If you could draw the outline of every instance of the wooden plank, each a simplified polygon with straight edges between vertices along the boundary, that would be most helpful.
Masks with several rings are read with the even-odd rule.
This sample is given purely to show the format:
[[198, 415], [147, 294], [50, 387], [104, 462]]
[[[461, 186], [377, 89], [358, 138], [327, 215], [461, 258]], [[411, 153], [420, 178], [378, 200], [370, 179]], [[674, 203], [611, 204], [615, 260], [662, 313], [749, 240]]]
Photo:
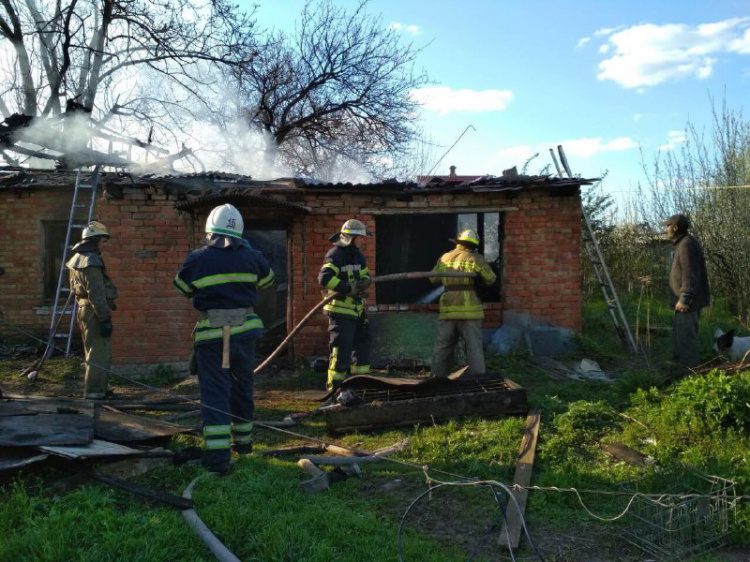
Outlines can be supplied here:
[[512, 491], [518, 505], [510, 497], [506, 509], [506, 517], [500, 535], [498, 543], [502, 545], [509, 545], [512, 550], [518, 548], [523, 527], [522, 522], [526, 504], [528, 492], [525, 488], [530, 485], [534, 459], [539, 430], [541, 412], [539, 408], [536, 408], [528, 415], [520, 449], [513, 484], [521, 488]]
[[127, 413], [102, 410], [97, 411], [94, 433], [97, 438], [112, 442], [125, 443], [167, 437], [181, 433], [191, 431], [191, 428], [171, 423], [154, 418], [139, 416]]
[[518, 414], [528, 413], [528, 408], [525, 389], [513, 382], [506, 379], [507, 387], [494, 391], [454, 394], [380, 403], [361, 404], [350, 407], [333, 408], [324, 410], [327, 429], [333, 432], [344, 432], [363, 429], [370, 429], [438, 422], [470, 415], [488, 416]]
[[83, 446], [46, 446], [38, 447], [41, 451], [69, 459], [117, 456], [138, 455], [142, 453], [142, 451], [111, 442], [95, 439], [91, 443]]
[[26, 448], [18, 449], [4, 447], [0, 452], [0, 472], [7, 470], [16, 470], [21, 468], [47, 459], [49, 455], [39, 453], [35, 450]]
[[93, 417], [79, 414], [39, 414], [35, 415], [12, 416], [0, 417], [0, 446], [31, 446], [54, 445], [83, 445], [91, 442], [94, 434], [94, 424]]
[[20, 402], [3, 400], [4, 401], [0, 401], [0, 417], [6, 416], [27, 415], [32, 415], [36, 413], [28, 408], [26, 405]]

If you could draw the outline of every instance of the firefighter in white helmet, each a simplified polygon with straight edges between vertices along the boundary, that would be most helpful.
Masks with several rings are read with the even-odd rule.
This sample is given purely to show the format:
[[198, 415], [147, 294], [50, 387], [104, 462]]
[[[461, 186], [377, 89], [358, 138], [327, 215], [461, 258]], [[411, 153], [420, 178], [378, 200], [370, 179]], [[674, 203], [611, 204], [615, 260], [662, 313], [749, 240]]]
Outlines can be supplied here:
[[[484, 314], [483, 305], [475, 290], [475, 280], [471, 278], [454, 278], [437, 276], [429, 279], [434, 283], [443, 283], [445, 290], [440, 299], [440, 307], [436, 339], [431, 367], [432, 376], [447, 377], [452, 367], [455, 349], [460, 336], [464, 341], [469, 369], [468, 374], [478, 375], [485, 373], [485, 365], [481, 325]], [[478, 274], [478, 282], [490, 287], [496, 280], [496, 275], [483, 256], [479, 253], [480, 239], [475, 230], [467, 229], [461, 232], [457, 238], [449, 240], [455, 244], [455, 248], [441, 256], [432, 271], [437, 273], [447, 271], [454, 271]]]
[[195, 355], [197, 360], [204, 442], [202, 463], [210, 472], [225, 473], [229, 471], [232, 450], [241, 455], [252, 453], [252, 423], [254, 412], [253, 392], [256, 344], [263, 330], [263, 322], [254, 310], [257, 300], [257, 290], [270, 286], [274, 280], [274, 273], [263, 255], [243, 239], [244, 221], [239, 211], [232, 204], [224, 204], [213, 209], [207, 218], [205, 246], [190, 253], [174, 279], [175, 286], [183, 295], [192, 299], [193, 305], [201, 315], [193, 331]]
[[359, 236], [369, 236], [365, 224], [357, 219], [349, 219], [342, 226], [340, 231], [328, 238], [335, 246], [327, 252], [317, 280], [323, 288], [334, 292], [338, 295], [324, 306], [324, 310], [329, 319], [329, 361], [327, 383], [328, 390], [332, 390], [350, 375], [366, 374], [370, 372], [370, 350], [371, 342], [365, 308], [366, 290], [372, 282], [365, 258], [355, 242]]
[[77, 302], [76, 318], [82, 335], [85, 357], [84, 399], [104, 399], [108, 393], [108, 376], [111, 364], [112, 345], [111, 338], [113, 328], [111, 314], [116, 308], [117, 289], [107, 274], [101, 252], [101, 244], [110, 238], [110, 233], [106, 226], [98, 221], [93, 221], [84, 228], [81, 241], [71, 248], [73, 254], [66, 264], [69, 269], [69, 278], [71, 291]]

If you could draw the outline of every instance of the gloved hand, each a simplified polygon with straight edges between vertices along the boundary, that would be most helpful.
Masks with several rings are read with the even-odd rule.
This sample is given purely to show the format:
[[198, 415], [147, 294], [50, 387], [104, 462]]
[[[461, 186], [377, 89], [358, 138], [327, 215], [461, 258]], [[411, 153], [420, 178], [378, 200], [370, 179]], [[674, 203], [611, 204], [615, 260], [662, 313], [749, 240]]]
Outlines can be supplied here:
[[372, 279], [370, 278], [366, 278], [364, 279], [360, 279], [356, 284], [357, 290], [361, 292], [366, 291], [372, 283]]
[[113, 329], [112, 323], [111, 319], [107, 319], [99, 322], [99, 327], [101, 337], [111, 337]]

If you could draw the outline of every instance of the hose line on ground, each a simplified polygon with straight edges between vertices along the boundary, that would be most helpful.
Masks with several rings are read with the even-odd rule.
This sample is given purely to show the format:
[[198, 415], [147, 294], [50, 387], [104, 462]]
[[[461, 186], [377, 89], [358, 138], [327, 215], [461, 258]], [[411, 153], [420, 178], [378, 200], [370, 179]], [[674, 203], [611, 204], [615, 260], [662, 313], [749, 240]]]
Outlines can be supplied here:
[[[336, 293], [331, 293], [310, 310], [307, 314], [294, 328], [274, 351], [254, 370], [254, 374], [258, 373], [266, 367], [287, 345], [294, 337], [320, 309], [340, 294]], [[470, 273], [454, 271], [438, 272], [412, 272], [392, 274], [373, 277], [372, 282], [374, 283], [396, 281], [425, 278], [447, 277], [456, 278], [472, 278], [477, 277], [478, 273]]]

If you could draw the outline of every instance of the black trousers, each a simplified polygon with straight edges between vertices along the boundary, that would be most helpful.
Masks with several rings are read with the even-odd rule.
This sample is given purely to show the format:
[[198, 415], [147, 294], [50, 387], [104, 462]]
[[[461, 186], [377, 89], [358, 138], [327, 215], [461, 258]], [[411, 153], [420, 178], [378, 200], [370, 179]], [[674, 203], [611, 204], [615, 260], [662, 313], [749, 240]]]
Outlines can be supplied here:
[[350, 374], [365, 374], [370, 372], [370, 357], [371, 337], [366, 317], [348, 317], [332, 314], [329, 318], [329, 362], [327, 386], [330, 391], [335, 384], [342, 382]]

